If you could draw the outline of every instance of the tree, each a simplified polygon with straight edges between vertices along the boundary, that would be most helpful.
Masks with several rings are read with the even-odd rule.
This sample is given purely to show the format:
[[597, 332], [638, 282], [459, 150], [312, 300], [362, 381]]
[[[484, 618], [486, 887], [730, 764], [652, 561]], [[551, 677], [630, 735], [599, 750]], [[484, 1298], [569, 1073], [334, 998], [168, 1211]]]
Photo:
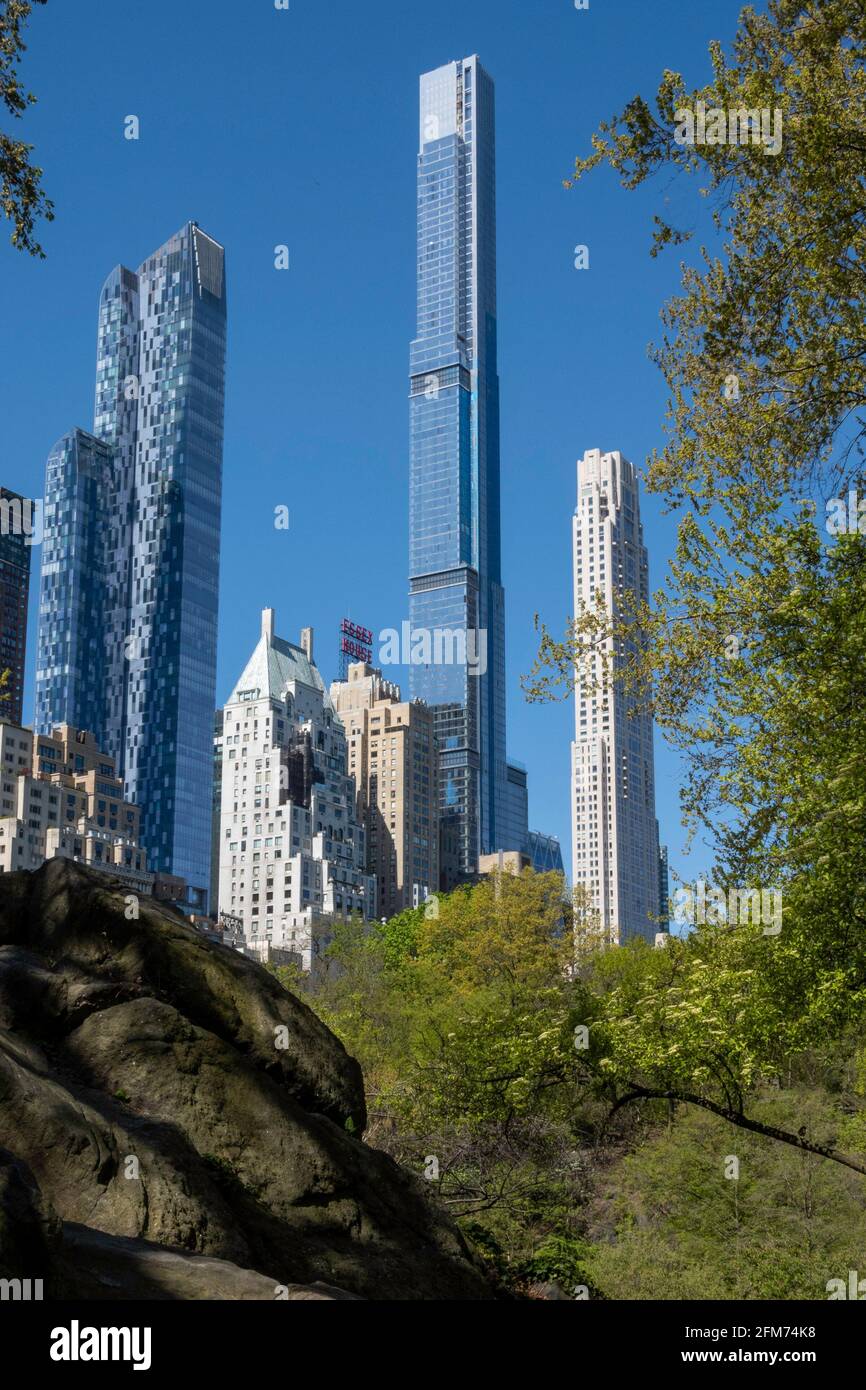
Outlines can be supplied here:
[[[866, 545], [855, 499], [841, 534], [823, 537], [813, 516], [826, 488], [860, 487], [866, 428], [866, 277], [863, 262], [866, 210], [866, 10], [855, 0], [771, 0], [766, 15], [743, 10], [730, 60], [712, 43], [713, 82], [690, 92], [678, 73], [665, 72], [653, 108], [640, 96], [593, 138], [593, 153], [576, 161], [574, 184], [606, 161], [632, 189], [657, 173], [702, 177], [722, 246], [682, 270], [682, 292], [662, 310], [665, 338], [653, 353], [669, 388], [666, 447], [649, 459], [647, 485], [680, 511], [677, 546], [664, 589], [614, 616], [596, 602], [575, 614], [561, 642], [543, 624], [539, 659], [526, 684], [530, 699], [551, 698], [592, 677], [591, 656], [628, 642], [635, 656], [620, 670], [603, 660], [599, 681], [618, 680], [648, 707], [689, 768], [681, 796], [687, 824], [709, 830], [716, 846], [718, 886], [782, 890], [785, 920], [780, 936], [721, 922], [660, 953], [630, 949], [591, 965], [582, 1007], [595, 1021], [593, 1049], [583, 1061], [616, 1106], [649, 1097], [690, 1102], [749, 1129], [751, 1090], [793, 1054], [863, 1018], [866, 1001], [866, 774], [864, 748]], [[726, 140], [688, 144], [686, 116], [701, 109], [725, 117]], [[862, 1159], [780, 1128], [773, 1136], [866, 1172]], [[782, 135], [778, 153], [767, 149], [747, 131], [742, 117], [765, 110]], [[653, 251], [687, 242], [690, 233], [657, 216]]]
[[[758, 1136], [741, 1133], [734, 1136], [722, 1121], [701, 1111], [682, 1110], [671, 1125], [657, 1128], [642, 1144], [607, 1168], [598, 1185], [603, 1198], [590, 1216], [583, 1253], [584, 1269], [606, 1299], [827, 1299], [827, 1279], [845, 1275], [862, 1260], [862, 1232], [866, 1218], [866, 1187], [856, 1174]], [[828, 1087], [840, 1084], [829, 1066], [819, 1065], [812, 1081], [801, 1075], [791, 1090], [772, 1090], [756, 1098], [755, 1109], [761, 1119], [784, 1128], [805, 1120], [811, 1131], [828, 1138], [839, 1128], [838, 1108]]]
[[[593, 137], [593, 152], [577, 161], [571, 187], [604, 161], [616, 171], [631, 190], [656, 174], [702, 178], [722, 245], [718, 254], [702, 251], [702, 266], [683, 265], [682, 293], [663, 308], [664, 341], [652, 351], [668, 386], [667, 445], [649, 458], [647, 485], [681, 513], [677, 548], [664, 589], [616, 622], [593, 605], [575, 615], [562, 642], [542, 623], [539, 659], [525, 684], [530, 699], [551, 698], [572, 688], [575, 665], [611, 640], [634, 640], [641, 654], [626, 679], [652, 707], [658, 723], [687, 752], [705, 721], [708, 699], [726, 678], [725, 656], [760, 632], [767, 606], [755, 603], [755, 593], [770, 582], [768, 564], [793, 522], [823, 506], [827, 493], [862, 484], [866, 389], [866, 280], [863, 262], [866, 214], [866, 12], [858, 0], [772, 0], [765, 16], [743, 10], [730, 61], [716, 42], [710, 48], [714, 81], [690, 93], [679, 73], [665, 72], [653, 108], [640, 96]], [[782, 147], [777, 155], [754, 143], [677, 143], [678, 117], [701, 104], [709, 111], [780, 113]], [[654, 249], [687, 241], [691, 233], [657, 216]], [[700, 796], [685, 796], [688, 818], [699, 818]]]
[[[769, 1134], [748, 1109], [751, 1093], [762, 1081], [783, 1071], [788, 1059], [840, 1034], [866, 1017], [866, 649], [866, 538], [852, 534], [826, 548], [809, 521], [778, 535], [762, 575], [743, 583], [743, 593], [756, 612], [754, 641], [720, 676], [703, 724], [691, 736], [691, 794], [718, 841], [717, 884], [725, 896], [737, 890], [737, 913], [711, 917], [685, 940], [671, 939], [661, 952], [640, 945], [590, 958], [580, 975], [582, 1022], [590, 1028], [593, 1045], [584, 1059], [584, 1070], [616, 1109], [639, 1100], [664, 1099], [704, 1107], [739, 1127]], [[866, 1172], [863, 1158], [814, 1141], [805, 1133], [777, 1129], [772, 1137]], [[779, 918], [739, 921], [739, 905], [747, 891], [778, 893]]]
[[[577, 160], [571, 186], [606, 161], [630, 190], [659, 172], [701, 177], [724, 245], [721, 256], [702, 251], [703, 269], [683, 266], [683, 292], [662, 311], [666, 335], [655, 355], [670, 389], [668, 446], [651, 460], [649, 486], [704, 513], [718, 503], [733, 518], [750, 519], [758, 506], [765, 511], [817, 476], [824, 479], [841, 430], [848, 426], [843, 455], [828, 480], [844, 483], [844, 462], [862, 452], [866, 380], [866, 280], [863, 269], [866, 205], [866, 12], [860, 0], [770, 0], [766, 15], [743, 9], [730, 61], [717, 41], [709, 45], [714, 80], [690, 93], [679, 73], [664, 72], [653, 111], [641, 96], [593, 138], [593, 154]], [[708, 111], [780, 113], [781, 149], [769, 154], [763, 142], [678, 143], [679, 113], [697, 110], [700, 101]], [[654, 249], [688, 240], [691, 234], [657, 216]]]
[[[53, 205], [41, 188], [42, 170], [32, 162], [33, 146], [0, 131], [0, 203], [4, 216], [13, 223], [12, 245], [42, 259], [45, 252], [33, 234], [37, 218], [53, 221]], [[25, 49], [22, 32], [31, 12], [33, 0], [0, 0], [0, 98], [11, 116], [17, 119], [37, 98], [22, 88], [18, 74], [18, 64]], [[39, 4], [45, 4], [47, 0], [34, 0]]]
[[438, 915], [427, 917], [422, 907], [370, 928], [360, 923], [342, 925], [325, 954], [324, 969], [311, 979], [305, 992], [322, 1017], [359, 1057], [393, 1114], [399, 1112], [407, 1129], [422, 1133], [454, 1125], [470, 1131], [532, 1114], [536, 1096], [563, 1074], [563, 1041], [568, 1039], [568, 967], [572, 956], [571, 933], [566, 928], [562, 875], [526, 872], [520, 876], [498, 874], [438, 899]]
[[[734, 1145], [730, 1124], [737, 1126], [736, 1153], [779, 1173], [779, 1181], [795, 1185], [825, 1156], [835, 1177], [809, 1177], [810, 1191], [853, 1193], [845, 1211], [858, 1208], [853, 1174], [866, 1172], [866, 1056], [845, 1019], [859, 1020], [858, 953], [848, 953], [819, 913], [803, 928], [798, 919], [777, 938], [755, 927], [709, 926], [657, 950], [640, 941], [618, 949], [573, 949], [572, 924], [559, 875], [520, 875], [505, 874], [439, 898], [437, 917], [415, 909], [386, 924], [342, 923], [328, 949], [325, 970], [295, 986], [362, 1064], [368, 1093], [369, 1141], [426, 1178], [497, 1272], [514, 1288], [546, 1277], [616, 1292], [628, 1257], [657, 1285], [670, 1255], [665, 1231], [609, 1257], [585, 1246], [597, 1198], [610, 1190], [612, 1169], [627, 1150], [639, 1153], [674, 1124], [678, 1169], [704, 1164], [699, 1137], [711, 1133], [716, 1147], [706, 1222], [677, 1266], [676, 1287], [701, 1293], [696, 1264], [734, 1190], [723, 1181], [721, 1161]], [[769, 1253], [756, 1286], [779, 1297], [808, 1277], [795, 1232], [783, 1251], [790, 1282], [774, 1277]], [[845, 1224], [822, 1217], [819, 1245], [839, 1259]], [[741, 1274], [765, 1242], [763, 1228], [751, 1232]], [[765, 1159], [769, 1140], [785, 1157]], [[731, 1285], [720, 1278], [718, 1296], [730, 1296]]]
[[[344, 924], [325, 953], [324, 968], [303, 982], [302, 995], [363, 1066], [370, 1119], [367, 1139], [427, 1179], [431, 1189], [464, 1224], [493, 1267], [508, 1278], [540, 1278], [564, 1256], [558, 1242], [572, 1240], [579, 1197], [586, 1188], [588, 1166], [576, 1139], [566, 1083], [575, 1069], [570, 1013], [571, 931], [562, 875], [526, 872], [519, 877], [502, 874], [438, 898], [436, 915], [421, 908], [404, 912], [385, 924]], [[539, 1264], [529, 1265], [540, 1246]]]

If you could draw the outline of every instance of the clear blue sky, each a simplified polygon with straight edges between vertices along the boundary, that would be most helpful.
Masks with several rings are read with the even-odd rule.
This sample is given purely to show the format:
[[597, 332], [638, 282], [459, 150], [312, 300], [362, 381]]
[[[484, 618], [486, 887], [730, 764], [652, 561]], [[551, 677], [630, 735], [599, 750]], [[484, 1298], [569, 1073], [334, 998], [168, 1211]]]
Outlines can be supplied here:
[[[324, 678], [336, 675], [338, 621], [345, 613], [378, 632], [408, 618], [408, 346], [414, 332], [415, 174], [418, 74], [477, 51], [497, 86], [499, 333], [502, 394], [503, 566], [506, 595], [509, 753], [530, 767], [530, 825], [559, 836], [570, 869], [569, 769], [572, 705], [527, 706], [518, 685], [534, 656], [533, 613], [559, 628], [572, 608], [570, 545], [576, 461], [588, 447], [621, 450], [639, 466], [661, 438], [664, 386], [645, 349], [659, 333], [658, 308], [678, 283], [677, 254], [649, 259], [650, 217], [664, 195], [687, 223], [699, 226], [696, 190], [674, 187], [629, 195], [604, 171], [569, 193], [561, 185], [596, 126], [638, 92], [654, 95], [663, 67], [681, 70], [692, 85], [708, 80], [708, 40], [731, 41], [740, 5], [733, 0], [687, 7], [674, 0], [590, 0], [590, 11], [577, 12], [571, 0], [440, 0], [433, 6], [399, 0], [292, 0], [289, 12], [275, 11], [272, 0], [51, 0], [32, 15], [22, 77], [40, 100], [18, 127], [35, 144], [57, 220], [40, 232], [49, 259], [33, 262], [0, 240], [2, 483], [41, 497], [45, 457], [56, 439], [75, 424], [92, 429], [97, 294], [108, 271], [120, 261], [133, 268], [190, 217], [226, 245], [229, 313], [218, 700], [223, 702], [256, 641], [262, 606], [276, 607], [278, 633], [296, 641], [301, 627], [313, 624]], [[676, 758], [657, 747], [658, 810], [674, 865], [692, 879], [706, 857], [697, 849], [683, 861]], [[662, 582], [675, 524], [645, 495], [643, 505], [653, 587]], [[32, 584], [27, 717], [31, 719], [38, 581]], [[291, 270], [274, 270], [274, 245], [290, 246]], [[573, 269], [575, 244], [590, 246], [590, 270]], [[290, 507], [290, 531], [273, 529], [274, 507]], [[124, 117], [139, 116], [141, 139], [123, 139]]]

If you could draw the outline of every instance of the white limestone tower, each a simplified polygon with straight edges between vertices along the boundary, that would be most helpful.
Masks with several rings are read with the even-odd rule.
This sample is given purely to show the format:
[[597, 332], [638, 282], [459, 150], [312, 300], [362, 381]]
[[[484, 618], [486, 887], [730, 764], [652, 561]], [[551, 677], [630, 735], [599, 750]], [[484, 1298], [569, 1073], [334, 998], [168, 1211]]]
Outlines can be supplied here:
[[[575, 682], [575, 739], [572, 745], [572, 854], [574, 886], [584, 886], [594, 908], [597, 925], [608, 939], [618, 944], [637, 934], [654, 941], [659, 910], [659, 852], [655, 805], [653, 723], [650, 713], [638, 711], [633, 697], [616, 681], [607, 687], [601, 679], [604, 663], [600, 656], [594, 659], [598, 687]], [[574, 613], [591, 606], [600, 591], [608, 611], [615, 616], [628, 612], [635, 599], [648, 600], [648, 562], [640, 518], [638, 480], [633, 465], [617, 451], [603, 454], [598, 450], [588, 450], [578, 465], [578, 496], [573, 525]], [[607, 641], [614, 671], [620, 669], [628, 654]]]

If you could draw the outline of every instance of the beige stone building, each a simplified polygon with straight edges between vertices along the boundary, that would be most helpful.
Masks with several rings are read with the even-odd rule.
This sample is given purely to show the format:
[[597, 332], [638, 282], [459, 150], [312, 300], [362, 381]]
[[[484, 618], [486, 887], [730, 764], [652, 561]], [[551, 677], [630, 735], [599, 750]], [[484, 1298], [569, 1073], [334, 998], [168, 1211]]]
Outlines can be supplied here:
[[518, 876], [527, 868], [532, 868], [532, 861], [530, 856], [520, 851], [501, 851], [492, 854], [480, 856], [478, 872], [480, 878], [499, 873], [507, 873]]
[[[148, 871], [146, 850], [139, 844], [139, 809], [124, 799], [122, 781], [117, 777], [114, 761], [100, 750], [92, 734], [62, 724], [49, 735], [37, 735], [30, 729], [3, 720], [0, 724], [0, 872], [36, 869], [49, 858], [60, 856], [109, 871], [139, 893], [153, 893], [156, 875]], [[160, 885], [165, 890], [182, 880]]]
[[368, 871], [376, 876], [379, 916], [386, 917], [420, 904], [439, 889], [439, 833], [437, 755], [432, 712], [424, 702], [402, 702], [399, 687], [383, 678], [381, 672], [362, 662], [348, 666], [348, 680], [331, 684], [331, 700], [345, 728], [349, 751], [348, 769], [356, 781], [359, 817], [367, 828]]

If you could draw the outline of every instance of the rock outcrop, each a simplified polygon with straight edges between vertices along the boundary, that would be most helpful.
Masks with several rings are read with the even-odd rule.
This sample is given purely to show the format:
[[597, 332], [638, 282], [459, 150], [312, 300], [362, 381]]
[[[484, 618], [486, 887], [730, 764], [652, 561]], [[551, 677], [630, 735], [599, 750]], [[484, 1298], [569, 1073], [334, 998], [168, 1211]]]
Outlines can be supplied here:
[[366, 1110], [360, 1068], [314, 1014], [255, 962], [205, 939], [174, 912], [148, 899], [131, 901], [103, 875], [57, 859], [35, 873], [0, 877], [0, 1277], [43, 1277], [48, 1297], [484, 1299], [492, 1292], [457, 1229], [417, 1178], [362, 1141]]

